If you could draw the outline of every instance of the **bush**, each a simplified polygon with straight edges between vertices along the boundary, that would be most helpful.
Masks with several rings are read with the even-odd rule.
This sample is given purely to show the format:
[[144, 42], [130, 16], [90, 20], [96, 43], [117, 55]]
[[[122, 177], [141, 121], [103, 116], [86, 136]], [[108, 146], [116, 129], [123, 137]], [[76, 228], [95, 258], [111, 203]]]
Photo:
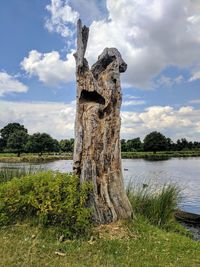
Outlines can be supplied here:
[[90, 216], [91, 212], [89, 208], [86, 207], [86, 203], [91, 186], [89, 183], [85, 183], [79, 186], [79, 179], [75, 176], [71, 174], [64, 174], [57, 172], [48, 171], [26, 176], [22, 178], [15, 178], [7, 182], [0, 185], [0, 225], [4, 225], [11, 224], [28, 219], [34, 220], [39, 223], [45, 226], [53, 225], [63, 227], [68, 237], [76, 236], [84, 234], [90, 229]]
[[152, 190], [152, 188], [146, 184], [143, 184], [142, 188], [137, 189], [129, 183], [127, 190], [127, 194], [132, 206], [135, 213], [143, 216], [149, 220], [153, 224], [162, 227], [166, 227], [174, 218], [174, 212], [177, 207], [179, 198], [179, 192], [178, 188], [174, 185], [165, 185], [159, 190]]

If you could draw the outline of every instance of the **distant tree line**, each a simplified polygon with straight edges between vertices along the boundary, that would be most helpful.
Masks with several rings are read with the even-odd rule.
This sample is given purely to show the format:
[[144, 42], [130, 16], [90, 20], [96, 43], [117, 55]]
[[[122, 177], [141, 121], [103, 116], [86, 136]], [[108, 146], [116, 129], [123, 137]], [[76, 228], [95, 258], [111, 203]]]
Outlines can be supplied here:
[[22, 125], [18, 123], [10, 123], [0, 130], [0, 152], [12, 152], [17, 153], [19, 157], [22, 152], [31, 153], [38, 153], [40, 156], [44, 153], [53, 152], [73, 152], [73, 147], [74, 139], [67, 139], [59, 141], [52, 138], [49, 134], [45, 133], [35, 133], [31, 135], [28, 134], [28, 130]]
[[175, 142], [173, 142], [170, 138], [166, 137], [162, 134], [160, 132], [154, 131], [145, 136], [143, 143], [139, 137], [132, 139], [128, 140], [122, 139], [121, 142], [121, 149], [123, 152], [140, 151], [150, 151], [154, 152], [161, 151], [175, 151], [192, 150], [196, 150], [200, 149], [200, 142], [196, 142], [187, 141], [186, 138], [179, 139]]
[[[10, 123], [0, 130], [0, 152], [12, 152], [17, 153], [19, 157], [22, 152], [31, 153], [37, 153], [41, 156], [43, 153], [58, 152], [73, 152], [74, 142], [74, 138], [68, 139], [64, 139], [60, 141], [56, 140], [46, 133], [35, 133], [31, 135], [28, 134], [28, 130], [22, 125], [18, 123]], [[160, 151], [173, 151], [192, 150], [196, 150], [200, 149], [200, 142], [195, 142], [187, 141], [185, 138], [179, 139], [175, 142], [161, 134], [160, 132], [154, 131], [147, 135], [142, 142], [139, 137], [127, 140], [123, 139], [121, 141], [121, 149], [123, 152], [146, 151], [151, 151], [155, 152]]]

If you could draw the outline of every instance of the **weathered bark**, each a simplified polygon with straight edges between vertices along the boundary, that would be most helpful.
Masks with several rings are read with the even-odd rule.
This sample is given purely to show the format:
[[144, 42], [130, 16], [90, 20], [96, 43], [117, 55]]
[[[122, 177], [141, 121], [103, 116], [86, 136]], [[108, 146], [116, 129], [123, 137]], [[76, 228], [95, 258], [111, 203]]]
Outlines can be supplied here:
[[118, 220], [131, 217], [132, 213], [132, 209], [124, 189], [121, 165], [120, 128], [121, 123], [120, 116], [121, 99], [120, 72], [124, 72], [127, 66], [117, 49], [113, 48], [106, 48], [98, 58], [98, 61], [92, 66], [90, 71], [87, 61], [84, 57], [86, 49], [89, 31], [87, 27], [82, 27], [80, 19], [78, 22], [77, 51], [74, 56], [76, 60], [77, 96], [77, 105], [75, 127], [74, 171], [80, 178], [80, 182], [89, 181], [93, 182], [93, 191], [90, 198], [90, 204], [93, 208], [93, 220], [97, 223], [107, 223]]

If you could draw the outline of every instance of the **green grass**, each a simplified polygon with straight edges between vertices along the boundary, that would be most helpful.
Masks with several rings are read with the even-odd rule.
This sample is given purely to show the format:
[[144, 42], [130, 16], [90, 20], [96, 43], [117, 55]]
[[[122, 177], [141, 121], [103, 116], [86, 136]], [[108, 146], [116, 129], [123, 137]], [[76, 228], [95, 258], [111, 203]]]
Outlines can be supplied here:
[[[103, 266], [142, 267], [157, 266], [192, 267], [200, 266], [200, 244], [186, 236], [187, 232], [181, 227], [171, 221], [173, 210], [176, 206], [178, 193], [176, 187], [166, 186], [157, 194], [137, 193], [129, 187], [129, 196], [136, 215], [134, 219], [121, 223], [121, 225], [113, 224], [93, 229], [89, 236], [84, 234], [78, 237], [73, 234], [74, 239], [69, 240], [69, 226], [74, 233], [84, 227], [88, 221], [84, 206], [86, 198], [88, 187], [81, 189], [75, 176], [50, 172], [42, 172], [0, 184], [0, 213], [1, 217], [0, 238], [0, 266], [5, 267], [41, 266], [62, 267]], [[49, 218], [45, 221], [35, 220], [37, 216], [42, 219]], [[64, 234], [66, 238], [61, 241], [60, 236]], [[165, 227], [170, 223], [170, 227]]]
[[34, 168], [30, 165], [27, 169], [27, 167], [14, 168], [6, 165], [1, 168], [0, 169], [0, 183], [5, 182], [6, 182], [13, 179], [14, 178], [20, 178], [38, 172], [44, 171], [44, 168], [40, 166], [39, 168]]
[[169, 184], [162, 186], [159, 188], [152, 187], [151, 185], [143, 184], [141, 187], [134, 185], [130, 182], [127, 188], [127, 193], [134, 212], [137, 215], [144, 216], [149, 222], [157, 226], [165, 228], [169, 227], [170, 223], [174, 223], [174, 211], [177, 209], [179, 200], [180, 200], [179, 194], [180, 192], [177, 186]]
[[0, 162], [11, 163], [29, 162], [36, 163], [48, 162], [58, 160], [65, 160], [72, 159], [72, 155], [71, 153], [55, 154], [44, 154], [41, 156], [37, 155], [39, 154], [25, 153], [21, 154], [20, 158], [19, 156], [18, 158], [16, 154], [8, 153], [0, 153]]
[[[92, 267], [116, 266], [123, 267], [131, 266], [138, 267], [155, 267], [159, 266], [190, 267], [196, 267], [200, 266], [200, 243], [194, 241], [189, 238], [175, 233], [167, 232], [149, 224], [143, 220], [138, 219], [134, 222], [130, 222], [128, 226], [129, 232], [129, 237], [122, 239], [97, 238], [92, 242], [85, 240], [66, 240], [61, 243], [58, 241], [59, 237], [55, 233], [53, 229], [46, 229], [28, 225], [20, 225], [8, 227], [0, 229], [0, 266], [5, 267], [20, 267], [24, 266], [37, 267], [45, 266], [58, 267], [81, 267], [85, 266]], [[63, 253], [63, 256], [56, 255], [57, 250]]]
[[[19, 157], [17, 157], [17, 155], [13, 153], [0, 153], [0, 162], [16, 163], [23, 162], [31, 162], [35, 163], [42, 162], [46, 162], [58, 160], [67, 160], [72, 159], [73, 156], [72, 153], [64, 153], [55, 155], [53, 154], [43, 154], [42, 156], [38, 156], [38, 154], [28, 153], [24, 153]], [[172, 157], [200, 157], [200, 150], [195, 150], [197, 151], [171, 151], [157, 152], [156, 154], [152, 152], [122, 152], [122, 158], [127, 159], [143, 158], [149, 160], [164, 160], [168, 159]]]
[[152, 153], [154, 152], [122, 152], [122, 158], [128, 158], [126, 159], [137, 158], [143, 158], [149, 160], [165, 160], [174, 157], [200, 157], [200, 151], [198, 150], [194, 151], [167, 151]]

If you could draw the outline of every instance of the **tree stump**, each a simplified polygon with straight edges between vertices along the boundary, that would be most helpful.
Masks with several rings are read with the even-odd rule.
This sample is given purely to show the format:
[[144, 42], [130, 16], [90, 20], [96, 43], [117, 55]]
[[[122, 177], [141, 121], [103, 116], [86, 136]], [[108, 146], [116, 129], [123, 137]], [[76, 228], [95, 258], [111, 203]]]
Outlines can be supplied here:
[[93, 209], [93, 221], [99, 224], [112, 222], [121, 219], [125, 219], [132, 216], [132, 209], [124, 188], [121, 165], [120, 127], [121, 126], [120, 111], [122, 98], [121, 94], [120, 77], [120, 72], [125, 72], [127, 67], [120, 54], [116, 48], [105, 48], [103, 52], [98, 58], [98, 60], [90, 69], [87, 61], [84, 57], [86, 49], [89, 32], [89, 28], [82, 26], [81, 20], [77, 21], [77, 50], [75, 54], [76, 66], [77, 96], [75, 130], [75, 142], [73, 162], [74, 161], [73, 167], [75, 174], [80, 177], [80, 184], [84, 181], [90, 181], [93, 185], [93, 191], [89, 199], [89, 204]]

